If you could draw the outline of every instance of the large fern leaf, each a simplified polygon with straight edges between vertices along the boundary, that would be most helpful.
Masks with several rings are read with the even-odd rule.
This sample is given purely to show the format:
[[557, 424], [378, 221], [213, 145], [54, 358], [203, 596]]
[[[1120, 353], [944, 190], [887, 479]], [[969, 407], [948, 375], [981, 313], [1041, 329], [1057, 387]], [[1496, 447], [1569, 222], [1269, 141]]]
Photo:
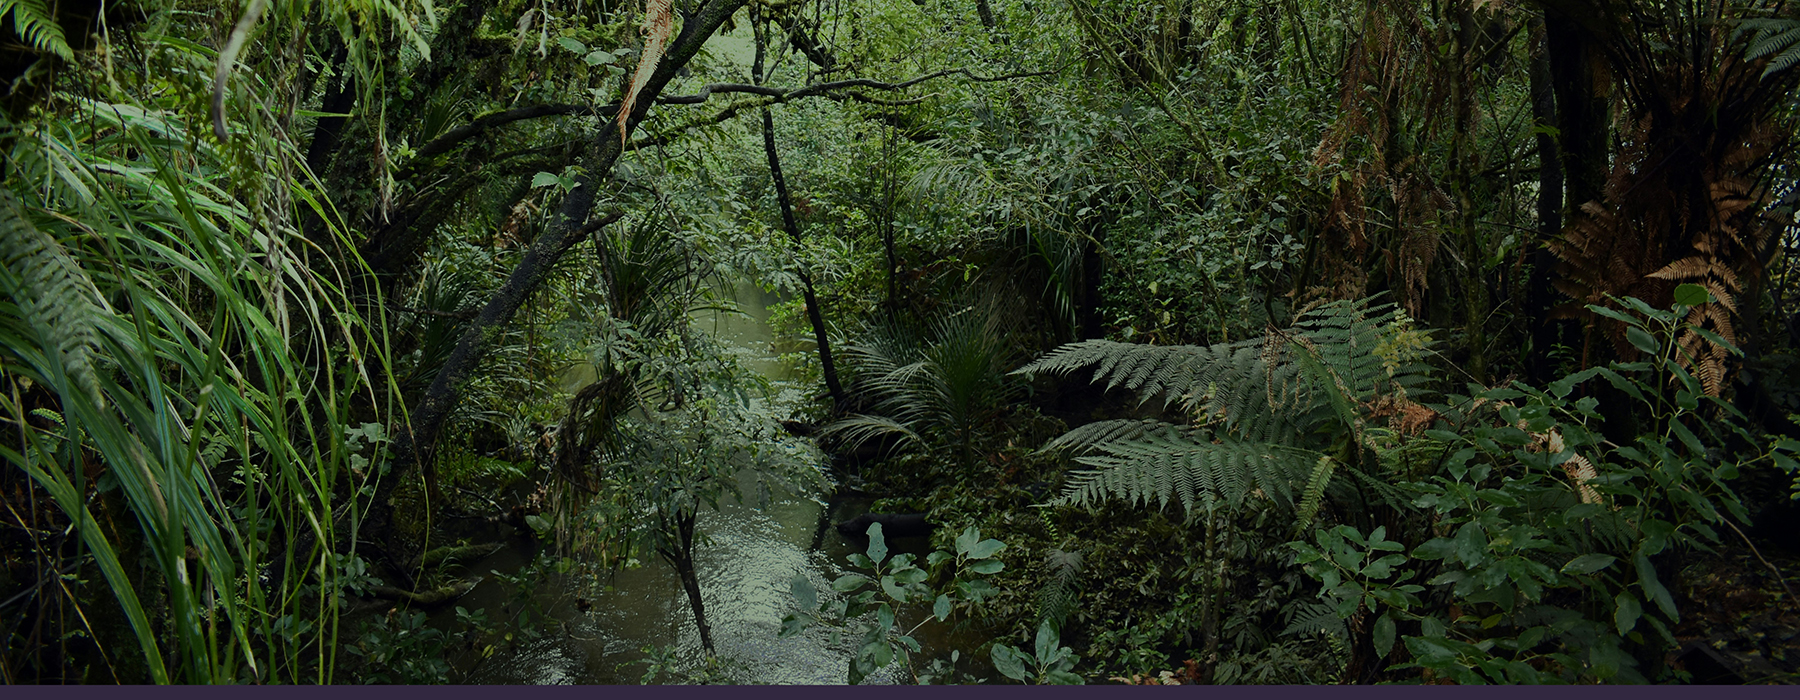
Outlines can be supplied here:
[[1186, 509], [1208, 508], [1221, 503], [1236, 506], [1256, 492], [1291, 505], [1295, 483], [1305, 478], [1320, 454], [1314, 451], [1281, 445], [1232, 441], [1213, 442], [1179, 439], [1165, 435], [1150, 435], [1146, 439], [1106, 443], [1097, 448], [1103, 453], [1077, 459], [1080, 463], [1097, 468], [1073, 473], [1062, 496], [1052, 502], [1057, 505], [1087, 505], [1114, 496], [1142, 504], [1178, 502]]
[[1039, 452], [1067, 451], [1073, 454], [1083, 454], [1102, 444], [1141, 439], [1149, 435], [1166, 434], [1185, 437], [1195, 431], [1193, 427], [1175, 425], [1152, 419], [1118, 419], [1092, 422], [1075, 428], [1045, 444]]
[[19, 38], [36, 50], [53, 54], [65, 60], [73, 61], [73, 51], [67, 42], [62, 29], [49, 10], [45, 0], [0, 0], [0, 20], [10, 16], [14, 31]]
[[75, 385], [98, 400], [100, 387], [94, 371], [93, 353], [102, 312], [93, 282], [56, 239], [36, 228], [26, 217], [22, 206], [10, 191], [0, 189], [0, 266], [4, 267], [6, 292], [14, 298], [26, 320], [37, 329], [46, 342], [45, 352], [57, 354], [65, 371]]
[[1755, 32], [1750, 44], [1745, 53], [1745, 57], [1752, 60], [1773, 55], [1761, 77], [1765, 78], [1790, 68], [1800, 61], [1800, 20], [1781, 18], [1745, 19], [1740, 25], [1739, 32]]

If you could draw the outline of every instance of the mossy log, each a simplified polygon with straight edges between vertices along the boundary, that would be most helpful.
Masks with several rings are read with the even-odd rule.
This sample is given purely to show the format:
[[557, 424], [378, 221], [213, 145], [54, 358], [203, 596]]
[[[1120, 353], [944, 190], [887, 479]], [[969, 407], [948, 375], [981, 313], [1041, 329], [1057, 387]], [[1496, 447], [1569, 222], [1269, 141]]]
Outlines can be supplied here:
[[482, 581], [482, 576], [456, 582], [442, 587], [421, 592], [415, 592], [388, 586], [377, 586], [370, 589], [371, 595], [381, 598], [408, 602], [421, 607], [433, 607], [454, 601], [471, 590]]
[[408, 567], [415, 569], [475, 560], [488, 556], [502, 547], [501, 543], [485, 543], [487, 544], [459, 545], [438, 547], [426, 552]]

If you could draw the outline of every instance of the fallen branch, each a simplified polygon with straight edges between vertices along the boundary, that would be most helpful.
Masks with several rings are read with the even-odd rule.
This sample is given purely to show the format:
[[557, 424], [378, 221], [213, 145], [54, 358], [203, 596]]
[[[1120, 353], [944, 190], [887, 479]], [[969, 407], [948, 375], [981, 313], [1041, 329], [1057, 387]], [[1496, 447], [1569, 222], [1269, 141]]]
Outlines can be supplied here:
[[439, 605], [454, 601], [471, 590], [482, 581], [484, 577], [476, 577], [422, 592], [417, 592], [389, 586], [376, 586], [369, 589], [370, 595], [380, 598], [404, 601], [417, 605], [427, 607]]

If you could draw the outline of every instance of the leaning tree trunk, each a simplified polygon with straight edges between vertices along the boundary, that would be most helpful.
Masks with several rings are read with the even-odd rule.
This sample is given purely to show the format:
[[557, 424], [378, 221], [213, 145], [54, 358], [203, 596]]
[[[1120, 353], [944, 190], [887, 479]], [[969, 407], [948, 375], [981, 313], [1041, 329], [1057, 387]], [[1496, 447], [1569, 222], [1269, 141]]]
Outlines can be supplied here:
[[684, 590], [687, 595], [703, 647], [709, 655], [714, 653], [715, 649], [706, 617], [694, 559], [694, 539], [697, 511], [684, 511], [675, 517], [678, 537], [678, 551], [662, 550], [661, 554], [675, 567]]
[[[608, 182], [612, 168], [623, 151], [622, 138], [615, 138], [613, 129], [602, 127], [595, 137], [595, 145], [582, 163], [586, 173], [565, 197], [556, 222], [533, 242], [505, 283], [480, 311], [411, 413], [410, 425], [396, 432], [394, 465], [377, 486], [368, 524], [382, 541], [385, 556], [400, 569], [411, 560], [418, 543], [407, 542], [393, 529], [391, 496], [399, 480], [412, 477], [414, 467], [432, 465], [441, 431], [463, 396], [464, 386], [525, 300], [538, 289], [563, 255], [597, 226], [585, 223], [592, 211], [598, 188]], [[682, 29], [643, 88], [627, 120], [627, 132], [636, 127], [670, 81], [689, 63], [705, 42], [748, 0], [708, 0], [700, 9], [684, 18]], [[610, 217], [595, 224], [611, 222]]]

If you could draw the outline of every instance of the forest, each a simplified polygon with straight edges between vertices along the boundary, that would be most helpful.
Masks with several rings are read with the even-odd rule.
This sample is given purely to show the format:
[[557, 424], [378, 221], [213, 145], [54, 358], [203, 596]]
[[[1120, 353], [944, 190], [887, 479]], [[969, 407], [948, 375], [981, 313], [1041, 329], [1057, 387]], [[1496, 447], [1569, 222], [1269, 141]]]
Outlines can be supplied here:
[[1800, 4], [1775, 0], [0, 0], [0, 635], [3, 684], [316, 684], [1788, 684], [1800, 675], [1800, 227]]

